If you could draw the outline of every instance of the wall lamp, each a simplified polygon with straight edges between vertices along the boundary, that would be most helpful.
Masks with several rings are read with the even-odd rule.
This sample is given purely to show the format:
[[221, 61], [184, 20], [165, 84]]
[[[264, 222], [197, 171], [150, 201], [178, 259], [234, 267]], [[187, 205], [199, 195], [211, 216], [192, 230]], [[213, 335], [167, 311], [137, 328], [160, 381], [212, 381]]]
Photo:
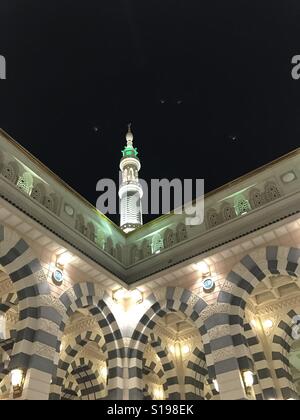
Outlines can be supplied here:
[[131, 290], [127, 290], [123, 288], [119, 288], [121, 289], [118, 289], [112, 293], [112, 297], [115, 302], [118, 303], [122, 300], [130, 300], [137, 304], [139, 304], [143, 302], [143, 294], [140, 290], [136, 289]]
[[202, 261], [196, 264], [198, 271], [203, 275], [201, 276], [205, 277], [209, 276], [211, 272], [210, 269], [209, 265], [204, 261]]
[[163, 400], [164, 398], [164, 391], [162, 386], [158, 385], [157, 384], [153, 390], [153, 396], [155, 400]]
[[64, 273], [63, 272], [65, 265], [69, 263], [73, 258], [73, 256], [68, 252], [62, 252], [64, 253], [60, 254], [56, 257], [56, 266], [54, 271], [53, 272], [52, 276], [53, 282], [57, 285], [61, 285], [63, 281], [64, 277]]
[[11, 382], [13, 390], [13, 398], [20, 398], [22, 395], [25, 379], [26, 373], [24, 369], [19, 368], [17, 369], [13, 369], [11, 372]]
[[215, 389], [218, 394], [220, 392], [219, 387], [219, 385], [217, 379], [213, 379], [212, 382]]
[[108, 372], [107, 366], [102, 366], [100, 369], [100, 374], [102, 378], [105, 381], [103, 382], [107, 382]]
[[253, 372], [249, 370], [244, 370], [246, 371], [242, 371], [242, 377], [244, 385], [246, 392], [248, 395], [252, 395], [252, 389], [254, 382], [254, 376]]
[[66, 265], [72, 261], [73, 257], [69, 252], [63, 252], [63, 253], [58, 255], [56, 258], [56, 266], [61, 269], [63, 270], [65, 266]]

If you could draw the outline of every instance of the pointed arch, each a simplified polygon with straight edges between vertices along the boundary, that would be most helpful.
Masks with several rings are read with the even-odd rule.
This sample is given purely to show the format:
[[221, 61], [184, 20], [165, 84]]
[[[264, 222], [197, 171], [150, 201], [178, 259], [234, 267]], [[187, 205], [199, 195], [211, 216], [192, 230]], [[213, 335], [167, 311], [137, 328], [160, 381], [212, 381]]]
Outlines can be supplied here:
[[12, 291], [12, 292], [6, 294], [0, 297], [0, 314], [4, 314], [10, 309], [18, 305], [18, 298], [17, 293]]
[[244, 325], [244, 330], [245, 336], [252, 358], [254, 369], [254, 389], [255, 395], [257, 400], [261, 400], [265, 399], [276, 398], [276, 391], [274, 387], [272, 377], [263, 348], [258, 336], [253, 330], [252, 326], [246, 321]]
[[[158, 376], [164, 378], [163, 387], [165, 399], [176, 399], [180, 397], [180, 392], [178, 382], [178, 376], [176, 372], [175, 367], [166, 345], [163, 342], [161, 338], [152, 331], [148, 339], [148, 343], [152, 348], [155, 352], [159, 359], [162, 367], [162, 371], [161, 372], [158, 364], [154, 363], [153, 369]], [[154, 369], [158, 369], [157, 371]]]
[[196, 346], [191, 354], [187, 363], [185, 377], [185, 400], [202, 400], [206, 398], [204, 390], [205, 383], [205, 379], [208, 375], [208, 371], [206, 365], [206, 360], [204, 352]]
[[[159, 292], [153, 292], [147, 299], [149, 307], [139, 321], [131, 337], [128, 353], [129, 362], [129, 368], [131, 376], [131, 380], [129, 388], [129, 399], [143, 399], [143, 387], [141, 382], [142, 374], [142, 356], [149, 338], [156, 325], [157, 317], [162, 317], [170, 312], [181, 312], [191, 320], [202, 336], [206, 333], [200, 315], [207, 306], [207, 304], [203, 299], [186, 289], [175, 287], [162, 288]], [[170, 395], [170, 398], [180, 398], [180, 395]]]
[[291, 374], [289, 358], [288, 358], [291, 347], [296, 337], [299, 337], [300, 319], [299, 315], [293, 310], [291, 310], [281, 319], [276, 327], [272, 342], [272, 358], [276, 375], [280, 388], [281, 395], [283, 399], [289, 399], [291, 398], [299, 400], [299, 396], [295, 389], [292, 376]]
[[[240, 261], [227, 276], [217, 299], [219, 306], [225, 305], [227, 313], [222, 315], [216, 314], [212, 315], [206, 322], [208, 333], [214, 329], [221, 328], [225, 331], [218, 343], [212, 343], [212, 358], [214, 361], [218, 360], [217, 373], [220, 377], [230, 372], [239, 375], [241, 370], [248, 369], [253, 369], [253, 363], [243, 328], [246, 303], [254, 288], [258, 285], [268, 276], [288, 275], [297, 281], [300, 271], [299, 261], [300, 257], [300, 249], [292, 247], [293, 248], [274, 246], [267, 246], [269, 247], [259, 249], [243, 257]], [[264, 392], [264, 398], [274, 398], [274, 394], [272, 390], [265, 389]], [[220, 342], [222, 342], [221, 348], [224, 356], [219, 358]]]
[[59, 300], [64, 308], [65, 315], [61, 321], [57, 344], [56, 368], [53, 376], [50, 397], [50, 399], [60, 399], [60, 388], [61, 384], [57, 376], [57, 365], [59, 358], [59, 351], [62, 337], [68, 318], [79, 309], [83, 308], [87, 308], [98, 324], [102, 332], [105, 342], [108, 355], [108, 399], [122, 399], [124, 387], [123, 384], [123, 360], [125, 353], [123, 338], [119, 327], [106, 301], [109, 297], [103, 289], [93, 283], [78, 283], [69, 289], [60, 296]]
[[107, 356], [106, 344], [103, 336], [97, 331], [86, 331], [74, 337], [73, 337], [66, 347], [62, 349], [59, 360], [56, 375], [56, 384], [61, 387], [60, 395], [62, 395], [62, 389], [66, 376], [68, 370], [70, 366], [78, 354], [88, 343], [93, 342], [97, 344], [103, 353]]
[[79, 399], [84, 400], [98, 400], [102, 399], [102, 394], [104, 389], [104, 385], [99, 380], [99, 372], [95, 368], [93, 362], [87, 358], [81, 357], [72, 362], [70, 366], [66, 378], [66, 382], [70, 376], [75, 380], [78, 386], [78, 391]]

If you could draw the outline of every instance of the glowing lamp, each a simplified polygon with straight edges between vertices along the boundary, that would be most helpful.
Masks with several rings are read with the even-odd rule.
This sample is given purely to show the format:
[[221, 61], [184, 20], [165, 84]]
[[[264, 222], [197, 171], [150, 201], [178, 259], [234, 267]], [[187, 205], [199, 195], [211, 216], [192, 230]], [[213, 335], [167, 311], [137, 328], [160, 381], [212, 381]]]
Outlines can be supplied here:
[[108, 374], [108, 370], [106, 366], [102, 366], [104, 367], [101, 367], [100, 372], [101, 375], [104, 380], [106, 381]]
[[130, 297], [134, 302], [138, 304], [138, 303], [142, 303], [143, 299], [143, 294], [137, 289], [135, 289], [129, 292]]
[[207, 275], [210, 274], [210, 268], [206, 262], [204, 261], [200, 261], [202, 262], [197, 263], [197, 268], [199, 272], [203, 275]]
[[219, 385], [217, 380], [215, 379], [212, 380], [214, 381], [212, 381], [215, 389], [219, 394]]
[[24, 383], [25, 379], [25, 371], [22, 369], [13, 369], [11, 372], [11, 382], [13, 389], [13, 397], [16, 398], [21, 397], [23, 390]]
[[254, 319], [252, 319], [251, 322], [252, 327], [257, 328], [257, 321]]
[[175, 346], [173, 345], [172, 344], [169, 348], [170, 352], [173, 354], [175, 354]]
[[162, 400], [164, 396], [163, 389], [161, 386], [156, 386], [158, 387], [155, 387], [153, 391], [153, 395], [155, 400]]
[[254, 383], [254, 379], [253, 372], [249, 370], [245, 371], [242, 373], [243, 377], [244, 383], [246, 388], [250, 388], [252, 387]]
[[113, 301], [114, 299], [117, 303], [118, 302], [126, 297], [126, 290], [122, 288], [120, 288], [113, 292]]
[[56, 265], [61, 268], [63, 269], [66, 264], [70, 263], [73, 258], [73, 257], [69, 252], [65, 252], [57, 256]]
[[191, 351], [190, 350], [189, 346], [185, 344], [185, 345], [182, 346], [182, 352], [183, 354], [187, 354]]
[[138, 304], [143, 302], [143, 296], [142, 292], [137, 289], [134, 289], [130, 291], [123, 289], [125, 288], [120, 288], [113, 292], [112, 297], [115, 302], [119, 303], [121, 300], [128, 299], [132, 300], [133, 302]]
[[268, 319], [264, 321], [264, 327], [268, 329], [273, 327], [273, 321], [269, 319]]

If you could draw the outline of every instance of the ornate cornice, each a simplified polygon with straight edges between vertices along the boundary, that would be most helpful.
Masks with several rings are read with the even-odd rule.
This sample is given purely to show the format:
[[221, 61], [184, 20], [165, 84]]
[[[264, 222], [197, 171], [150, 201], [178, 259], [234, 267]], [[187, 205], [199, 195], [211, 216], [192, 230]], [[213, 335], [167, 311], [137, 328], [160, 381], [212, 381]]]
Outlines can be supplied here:
[[98, 324], [94, 318], [90, 316], [86, 317], [78, 320], [69, 325], [65, 328], [65, 335], [70, 335], [75, 333], [78, 334], [88, 330], [99, 329], [99, 325]]
[[291, 297], [286, 299], [269, 304], [266, 304], [261, 307], [257, 308], [253, 313], [257, 315], [262, 316], [273, 313], [282, 313], [282, 312], [286, 313], [289, 309], [293, 309], [297, 306], [300, 306], [300, 294], [297, 296]]

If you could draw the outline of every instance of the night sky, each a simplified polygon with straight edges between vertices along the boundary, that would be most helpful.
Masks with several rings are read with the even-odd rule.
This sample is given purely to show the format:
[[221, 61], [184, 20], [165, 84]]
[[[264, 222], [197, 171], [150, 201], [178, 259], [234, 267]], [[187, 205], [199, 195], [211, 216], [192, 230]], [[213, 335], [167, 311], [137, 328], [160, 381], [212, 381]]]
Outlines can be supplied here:
[[291, 78], [291, 58], [300, 53], [300, 0], [212, 0], [208, 1], [194, 0], [58, 0], [0, 0], [0, 53], [7, 59], [7, 80], [0, 80], [0, 126], [95, 206], [98, 195], [94, 187], [100, 178], [118, 178], [118, 167], [128, 122], [132, 122], [135, 144], [138, 148], [142, 164], [141, 177], [147, 180], [154, 178], [204, 178], [207, 192], [298, 147], [300, 135], [300, 82]]

